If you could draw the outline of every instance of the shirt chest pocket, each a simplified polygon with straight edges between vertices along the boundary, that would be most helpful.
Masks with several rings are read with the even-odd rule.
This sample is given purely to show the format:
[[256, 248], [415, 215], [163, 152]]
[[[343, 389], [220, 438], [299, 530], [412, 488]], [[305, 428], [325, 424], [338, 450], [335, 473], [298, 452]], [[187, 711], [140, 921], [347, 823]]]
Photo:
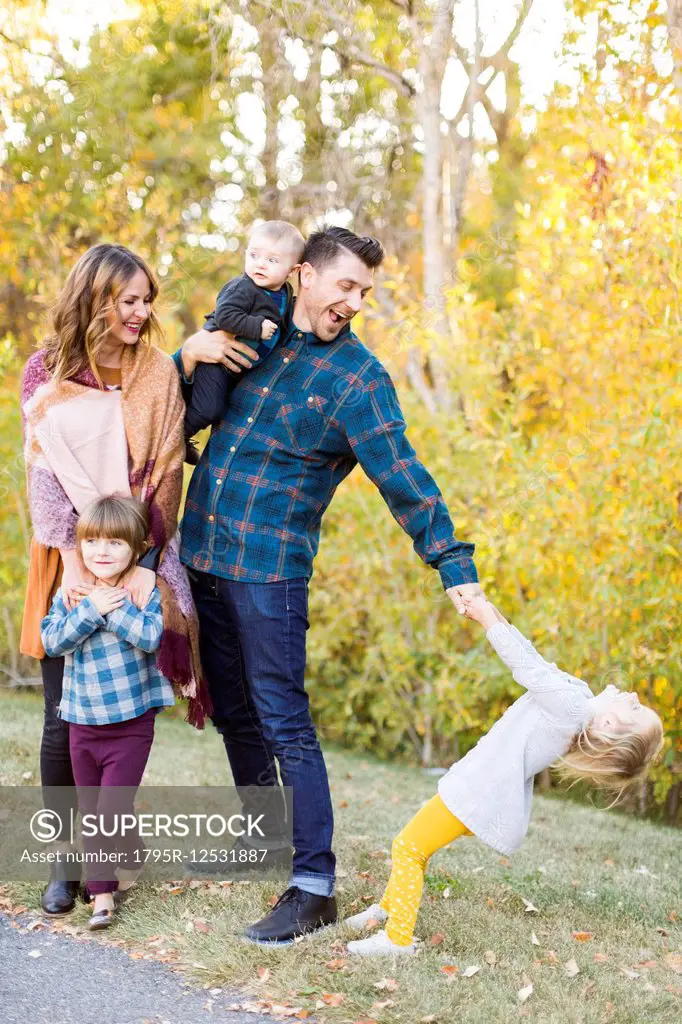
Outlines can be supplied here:
[[314, 391], [304, 391], [295, 399], [282, 405], [277, 414], [277, 420], [282, 432], [282, 440], [296, 452], [309, 453], [319, 448], [330, 426], [328, 413], [329, 400]]

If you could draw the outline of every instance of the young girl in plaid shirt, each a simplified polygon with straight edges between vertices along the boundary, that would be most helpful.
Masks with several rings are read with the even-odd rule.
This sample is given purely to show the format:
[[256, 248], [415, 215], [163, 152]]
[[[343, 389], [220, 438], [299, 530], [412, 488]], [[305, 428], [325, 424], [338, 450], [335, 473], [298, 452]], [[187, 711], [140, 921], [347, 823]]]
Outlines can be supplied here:
[[[41, 624], [41, 637], [48, 657], [65, 656], [63, 694], [58, 715], [69, 723], [70, 752], [81, 812], [101, 816], [133, 812], [134, 793], [141, 781], [153, 741], [155, 716], [160, 708], [176, 703], [171, 684], [158, 670], [154, 656], [164, 631], [159, 587], [155, 587], [143, 610], [132, 603], [120, 583], [146, 549], [149, 526], [147, 507], [135, 498], [115, 495], [96, 500], [79, 516], [75, 540], [85, 565], [98, 581], [89, 593], [69, 612], [59, 589], [55, 595], [50, 611]], [[89, 926], [91, 930], [108, 927], [113, 921], [114, 893], [128, 891], [141, 867], [139, 837], [132, 836], [119, 843], [118, 880], [110, 880], [111, 868], [97, 862], [88, 865], [87, 891], [95, 900]], [[85, 853], [92, 844], [84, 837]], [[112, 787], [127, 787], [124, 794]]]

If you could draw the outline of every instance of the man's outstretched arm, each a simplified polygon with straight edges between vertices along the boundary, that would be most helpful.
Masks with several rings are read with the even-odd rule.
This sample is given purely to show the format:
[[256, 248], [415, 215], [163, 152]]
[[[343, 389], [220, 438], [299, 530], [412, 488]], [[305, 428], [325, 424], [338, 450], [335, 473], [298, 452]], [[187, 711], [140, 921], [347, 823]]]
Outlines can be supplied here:
[[418, 458], [406, 435], [406, 425], [393, 383], [387, 371], [380, 371], [375, 379], [364, 383], [362, 396], [349, 410], [346, 422], [347, 437], [352, 450], [364, 471], [377, 486], [397, 522], [413, 540], [415, 549], [424, 562], [438, 570], [445, 590], [459, 611], [464, 612], [463, 593], [471, 596], [481, 591], [473, 558], [474, 544], [456, 539], [453, 525], [443, 498], [434, 480]]

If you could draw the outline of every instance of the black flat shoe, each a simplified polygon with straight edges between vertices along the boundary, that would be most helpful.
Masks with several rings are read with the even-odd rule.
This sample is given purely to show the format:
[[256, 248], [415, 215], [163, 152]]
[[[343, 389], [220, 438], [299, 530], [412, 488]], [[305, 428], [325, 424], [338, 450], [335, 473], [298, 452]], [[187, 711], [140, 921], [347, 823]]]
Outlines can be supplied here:
[[41, 896], [40, 902], [43, 912], [50, 916], [63, 916], [71, 912], [74, 908], [80, 887], [80, 882], [55, 879], [51, 879]]
[[92, 914], [88, 922], [88, 929], [93, 931], [100, 930], [110, 927], [113, 923], [114, 917], [114, 911], [107, 909], [105, 909]]
[[335, 923], [338, 918], [336, 901], [334, 897], [325, 897], [309, 893], [293, 885], [284, 892], [270, 912], [264, 918], [248, 927], [243, 934], [246, 939], [254, 943], [282, 945], [290, 944], [298, 937]]

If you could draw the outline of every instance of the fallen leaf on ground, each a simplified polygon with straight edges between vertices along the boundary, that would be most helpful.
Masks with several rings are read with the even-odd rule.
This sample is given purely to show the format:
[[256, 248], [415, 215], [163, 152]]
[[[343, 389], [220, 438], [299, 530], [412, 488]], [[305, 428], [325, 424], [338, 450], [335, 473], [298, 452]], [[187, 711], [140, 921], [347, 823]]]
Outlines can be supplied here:
[[348, 961], [344, 959], [340, 958], [336, 958], [328, 961], [325, 965], [326, 968], [331, 971], [339, 971], [344, 969], [347, 965]]
[[580, 942], [585, 942], [590, 941], [594, 938], [594, 933], [585, 931], [572, 931], [572, 937], [573, 939]]
[[524, 904], [526, 913], [537, 913], [538, 909], [531, 901], [524, 899], [526, 898], [521, 897]]
[[440, 972], [446, 975], [450, 976], [459, 973], [459, 968], [455, 965], [445, 965], [440, 967]]
[[645, 877], [658, 878], [657, 875], [650, 871], [648, 867], [644, 865], [641, 865], [633, 870], [633, 873], [645, 876]]
[[204, 934], [208, 934], [212, 932], [212, 928], [208, 924], [202, 920], [196, 920], [194, 923], [194, 927], [197, 932]]
[[349, 806], [348, 801], [344, 800], [339, 801], [339, 808], [343, 808], [344, 809], [348, 807]]
[[570, 978], [572, 978], [578, 975], [580, 970], [578, 965], [575, 959], [571, 959], [565, 963], [564, 967], [566, 975]]
[[605, 963], [609, 961], [609, 957], [606, 953], [596, 952], [593, 957], [593, 961], [597, 963]]
[[489, 966], [494, 966], [497, 962], [497, 957], [494, 951], [489, 950], [484, 953], [484, 957], [486, 962]]
[[374, 1002], [371, 1008], [374, 1010], [380, 1010], [395, 1005], [395, 1001], [391, 999], [386, 999], [388, 1000]]
[[664, 937], [668, 937], [669, 933], [666, 929], [660, 926], [659, 926], [657, 927], [656, 928], [656, 932], [660, 934]]
[[517, 992], [517, 998], [519, 1002], [523, 1004], [529, 999], [533, 992], [533, 987], [532, 983], [525, 986]]
[[374, 983], [374, 987], [380, 990], [395, 991], [399, 987], [399, 983], [395, 979], [391, 978], [384, 978], [378, 982]]
[[270, 976], [270, 969], [262, 966], [257, 968], [257, 973], [260, 980], [264, 982], [267, 982]]
[[428, 943], [432, 946], [436, 946], [441, 944], [445, 939], [445, 934], [441, 932], [433, 934], [430, 938]]
[[682, 975], [682, 954], [670, 953], [665, 956], [664, 961], [667, 967], [676, 973]]
[[636, 980], [641, 976], [639, 972], [633, 970], [619, 965], [619, 970], [623, 975], [627, 977], [631, 980]]
[[539, 940], [534, 932], [532, 932], [531, 935], [531, 943], [538, 946], [540, 945], [540, 941]]
[[468, 978], [472, 977], [478, 973], [481, 969], [480, 966], [473, 965], [466, 968], [462, 973], [463, 977]]
[[31, 950], [28, 954], [29, 957], [34, 958], [38, 958], [42, 956], [42, 955], [41, 951], [37, 950]]
[[435, 1014], [431, 1014], [426, 1016], [425, 1016], [420, 1019], [420, 1024], [433, 1024], [437, 1019]]
[[640, 962], [635, 966], [638, 968], [651, 968], [657, 966], [657, 961], [653, 960], [646, 960]]
[[342, 993], [323, 993], [321, 997], [323, 1004], [333, 1006], [340, 1006], [346, 996]]

